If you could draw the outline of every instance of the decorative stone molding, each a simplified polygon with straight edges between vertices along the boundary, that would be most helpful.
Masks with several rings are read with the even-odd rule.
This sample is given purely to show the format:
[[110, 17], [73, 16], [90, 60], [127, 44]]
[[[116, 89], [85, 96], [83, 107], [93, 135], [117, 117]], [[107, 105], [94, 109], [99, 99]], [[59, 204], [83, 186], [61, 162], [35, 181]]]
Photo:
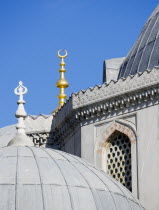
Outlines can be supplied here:
[[[81, 91], [77, 94], [73, 94], [73, 109], [81, 107], [104, 100], [108, 100], [108, 99], [120, 96], [132, 92], [137, 92], [137, 90], [150, 87], [155, 85], [158, 84], [159, 78], [159, 67], [155, 67], [155, 68], [151, 70], [147, 70], [140, 74], [139, 73], [133, 76], [128, 76], [125, 80], [125, 78], [120, 79], [117, 81], [111, 81], [109, 84], [105, 83], [101, 86], [96, 86], [93, 88], [89, 88], [85, 91]], [[119, 104], [122, 104], [125, 100], [125, 102], [129, 102], [130, 98], [125, 97]], [[136, 95], [135, 93], [134, 97], [140, 100], [140, 99], [143, 96], [139, 94]], [[116, 103], [118, 107], [118, 100]]]
[[[98, 118], [107, 116], [115, 113], [117, 114], [123, 112], [121, 111], [127, 110], [128, 112], [158, 103], [159, 93], [159, 67], [155, 67], [152, 71], [146, 71], [142, 74], [138, 74], [134, 76], [130, 76], [126, 79], [121, 79], [116, 82], [111, 82], [107, 85], [106, 83], [101, 86], [96, 86], [93, 88], [89, 88], [85, 91], [81, 91], [77, 94], [74, 93], [66, 102], [64, 106], [57, 111], [53, 116], [48, 116], [44, 118], [43, 116], [37, 117], [33, 119], [28, 118], [28, 123], [31, 119], [32, 122], [37, 121], [42, 120], [47, 122], [45, 127], [50, 129], [46, 131], [41, 129], [35, 133], [47, 133], [51, 130], [49, 138], [49, 144], [61, 144], [77, 125], [80, 125], [80, 122], [91, 121]], [[45, 137], [43, 141], [39, 135], [38, 137], [34, 134], [35, 138], [34, 139], [35, 144], [41, 145], [47, 141]]]
[[113, 121], [105, 130], [104, 130], [99, 138], [100, 139], [97, 143], [95, 147], [97, 152], [97, 153], [101, 153], [102, 152], [102, 148], [106, 146], [104, 145], [109, 141], [109, 137], [116, 131], [118, 131], [124, 134], [129, 137], [130, 140], [132, 144], [136, 141], [136, 134], [134, 130], [131, 126], [126, 123], [121, 122], [118, 120]]
[[81, 91], [78, 93], [73, 93], [71, 97], [67, 100], [63, 107], [54, 114], [53, 121], [52, 125], [53, 139], [60, 141], [61, 138], [65, 138], [72, 130], [72, 126], [74, 127], [82, 122], [91, 122], [95, 119], [105, 117], [114, 114], [118, 115], [125, 111], [130, 112], [149, 106], [159, 103], [159, 67], [156, 67], [150, 71], [151, 70], [146, 70], [144, 73], [140, 74], [139, 73], [134, 76], [130, 76], [125, 79], [121, 79], [116, 82], [112, 81], [108, 84], [105, 83], [101, 86], [96, 86], [93, 88], [89, 88], [85, 91]]
[[50, 133], [52, 124], [53, 116], [51, 115], [45, 115], [41, 114], [37, 116], [29, 115], [28, 114], [26, 118], [25, 119], [26, 130], [27, 136], [29, 136], [33, 142], [35, 146], [39, 147], [47, 145], [52, 145], [54, 141], [52, 139], [52, 134]]
[[112, 112], [113, 110], [117, 111], [121, 109], [128, 108], [137, 104], [141, 104], [143, 102], [153, 101], [156, 96], [158, 99], [159, 89], [159, 67], [155, 67], [154, 69], [150, 70], [146, 70], [145, 72], [136, 74], [135, 76], [128, 76], [126, 79], [122, 78], [115, 82], [111, 81], [109, 84], [105, 83], [102, 85], [98, 85], [93, 88], [89, 88], [85, 91], [82, 90], [78, 93], [73, 93], [69, 99], [66, 102], [62, 108], [57, 111], [54, 115], [56, 118], [54, 125], [54, 129], [60, 124], [65, 117], [71, 114], [71, 111], [76, 110], [76, 118], [79, 119], [79, 117], [94, 117], [94, 114], [99, 115], [103, 112], [103, 114]]
[[117, 112], [122, 111], [122, 110], [131, 108], [133, 109], [141, 107], [144, 105], [146, 106], [146, 103], [148, 103], [158, 99], [159, 97], [159, 83], [158, 86], [148, 89], [148, 88], [140, 90], [137, 91], [139, 92], [132, 92], [128, 94], [117, 96], [116, 98], [106, 99], [97, 103], [93, 104], [90, 106], [85, 106], [80, 109], [76, 112], [76, 119], [83, 120], [85, 120], [97, 117], [104, 115], [109, 114], [113, 112]]
[[45, 145], [46, 144], [52, 143], [50, 141], [50, 134], [48, 133], [31, 133], [33, 134], [28, 134], [28, 135], [31, 139], [36, 147], [40, 147]]
[[28, 115], [25, 119], [26, 133], [46, 133], [51, 131], [51, 129], [53, 117], [52, 115], [43, 115], [41, 114], [37, 116]]

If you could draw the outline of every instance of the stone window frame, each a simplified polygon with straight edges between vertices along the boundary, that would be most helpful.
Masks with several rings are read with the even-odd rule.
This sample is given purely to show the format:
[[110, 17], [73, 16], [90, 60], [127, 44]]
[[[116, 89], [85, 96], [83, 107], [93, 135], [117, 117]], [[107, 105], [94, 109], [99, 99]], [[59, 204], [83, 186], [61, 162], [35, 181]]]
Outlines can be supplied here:
[[136, 132], [132, 126], [123, 120], [122, 121], [115, 120], [114, 122], [110, 123], [109, 122], [109, 126], [107, 126], [98, 138], [97, 141], [95, 145], [95, 160], [96, 166], [102, 168], [106, 173], [107, 169], [107, 152], [110, 146], [110, 144], [108, 140], [111, 135], [116, 131], [118, 131], [126, 135], [130, 139], [131, 147], [131, 159], [132, 183], [132, 192], [136, 198], [140, 197], [137, 195], [139, 194], [138, 189], [138, 163], [137, 158], [138, 160], [137, 153], [137, 139]]

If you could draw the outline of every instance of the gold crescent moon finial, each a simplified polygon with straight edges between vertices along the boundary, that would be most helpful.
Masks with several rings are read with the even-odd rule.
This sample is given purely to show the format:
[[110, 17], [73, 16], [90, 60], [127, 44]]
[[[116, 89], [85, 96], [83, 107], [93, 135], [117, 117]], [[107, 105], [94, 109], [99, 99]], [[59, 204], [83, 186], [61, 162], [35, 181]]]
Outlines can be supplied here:
[[[63, 58], [67, 57], [68, 54], [66, 50], [59, 50], [58, 52], [58, 56], [59, 58]], [[65, 52], [65, 54], [63, 55], [60, 54], [60, 52]]]
[[60, 64], [60, 68], [59, 70], [60, 74], [60, 78], [56, 83], [56, 87], [60, 89], [60, 92], [57, 97], [58, 97], [59, 101], [59, 105], [57, 109], [52, 112], [53, 113], [63, 106], [65, 102], [65, 100], [67, 97], [67, 95], [65, 93], [65, 87], [66, 89], [69, 85], [69, 84], [65, 78], [66, 69], [65, 68], [65, 62], [64, 58], [66, 58], [68, 54], [66, 50], [62, 49], [63, 50], [58, 50], [57, 54], [60, 59], [61, 59]]

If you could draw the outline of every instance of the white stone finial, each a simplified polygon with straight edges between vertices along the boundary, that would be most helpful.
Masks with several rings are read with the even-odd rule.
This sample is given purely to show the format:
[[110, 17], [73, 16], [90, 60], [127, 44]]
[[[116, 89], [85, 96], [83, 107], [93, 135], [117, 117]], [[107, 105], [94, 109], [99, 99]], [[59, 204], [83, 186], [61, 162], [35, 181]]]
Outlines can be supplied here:
[[15, 137], [9, 142], [8, 146], [34, 146], [34, 145], [30, 138], [26, 135], [25, 130], [24, 118], [28, 115], [27, 114], [24, 108], [25, 101], [23, 99], [23, 95], [27, 93], [28, 91], [28, 89], [24, 86], [23, 85], [22, 80], [21, 82], [20, 80], [19, 85], [16, 89], [15, 87], [14, 93], [19, 96], [19, 100], [17, 101], [18, 107], [18, 108], [15, 115], [18, 119], [18, 122], [16, 126], [17, 130], [17, 133]]
[[14, 92], [15, 94], [20, 96], [19, 100], [23, 101], [23, 95], [27, 93], [28, 91], [28, 90], [24, 85], [23, 87], [23, 82], [21, 81], [20, 80], [19, 85], [17, 88], [15, 88]]
[[24, 117], [28, 116], [27, 115], [27, 114], [24, 108], [25, 101], [23, 99], [23, 95], [27, 93], [28, 91], [28, 90], [25, 86], [24, 88], [23, 84], [21, 80], [19, 83], [19, 85], [16, 89], [15, 87], [14, 93], [17, 95], [19, 95], [19, 100], [17, 101], [18, 107], [18, 108], [15, 115], [18, 119], [18, 123], [16, 127], [17, 129], [17, 133], [25, 133]]

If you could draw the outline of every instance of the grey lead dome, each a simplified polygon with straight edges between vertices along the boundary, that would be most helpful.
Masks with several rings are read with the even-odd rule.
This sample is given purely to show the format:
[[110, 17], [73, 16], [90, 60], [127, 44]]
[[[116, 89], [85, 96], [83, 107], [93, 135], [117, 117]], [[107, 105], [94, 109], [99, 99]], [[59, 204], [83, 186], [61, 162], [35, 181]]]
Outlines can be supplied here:
[[0, 148], [0, 196], [1, 194], [0, 203], [0, 209], [7, 210], [86, 210], [139, 210], [144, 209], [127, 189], [113, 179], [101, 170], [97, 169], [75, 156], [56, 150], [31, 147], [20, 147], [6, 147]]
[[147, 21], [143, 28], [139, 37], [134, 45], [128, 54], [120, 69], [119, 73], [118, 78], [124, 77], [124, 78], [128, 76], [129, 75], [134, 75], [138, 72], [142, 72], [146, 70], [147, 69], [151, 69], [155, 67], [155, 66], [159, 66], [159, 5], [158, 5]]

